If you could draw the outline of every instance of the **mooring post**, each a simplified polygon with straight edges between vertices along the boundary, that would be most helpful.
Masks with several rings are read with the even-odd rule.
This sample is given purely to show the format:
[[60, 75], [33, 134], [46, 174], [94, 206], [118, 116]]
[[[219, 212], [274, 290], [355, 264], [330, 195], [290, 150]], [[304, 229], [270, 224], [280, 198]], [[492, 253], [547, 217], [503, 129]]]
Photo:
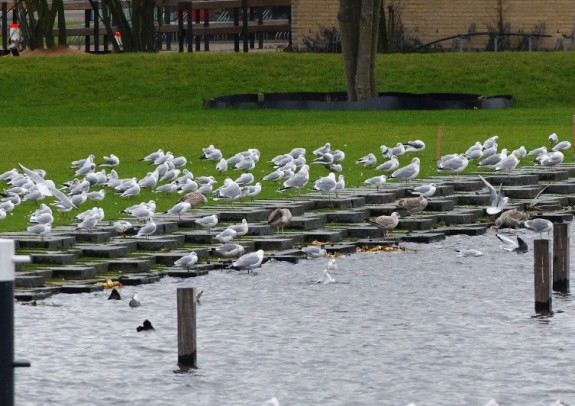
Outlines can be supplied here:
[[14, 406], [14, 368], [20, 366], [29, 366], [28, 362], [14, 362], [14, 296], [15, 274], [15, 263], [20, 262], [30, 262], [30, 256], [18, 256], [14, 255], [15, 246], [13, 240], [0, 240], [0, 405], [5, 406]]
[[178, 339], [178, 366], [185, 367], [197, 368], [196, 326], [196, 295], [195, 288], [177, 288]]
[[441, 151], [442, 133], [442, 129], [443, 128], [439, 127], [437, 129], [437, 134], [436, 153], [436, 159], [439, 161], [441, 158]]
[[536, 313], [551, 313], [552, 309], [551, 286], [551, 281], [549, 245], [549, 240], [545, 239], [536, 239], [534, 242], [534, 279], [535, 301], [535, 309]]
[[570, 269], [570, 257], [569, 224], [567, 223], [555, 223], [553, 227], [553, 281], [552, 290], [568, 294], [570, 286], [569, 277]]

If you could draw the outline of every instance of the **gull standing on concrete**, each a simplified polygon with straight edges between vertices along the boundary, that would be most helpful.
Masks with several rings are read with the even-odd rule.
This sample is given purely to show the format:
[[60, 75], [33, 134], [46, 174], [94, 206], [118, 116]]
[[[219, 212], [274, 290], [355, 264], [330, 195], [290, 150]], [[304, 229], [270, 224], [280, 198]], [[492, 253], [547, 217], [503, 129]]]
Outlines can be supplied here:
[[178, 202], [172, 207], [166, 211], [166, 214], [175, 215], [177, 215], [179, 220], [180, 218], [181, 220], [181, 216], [188, 211], [191, 210], [192, 205], [188, 202]]
[[414, 157], [411, 162], [411, 163], [394, 171], [390, 177], [391, 178], [395, 178], [406, 181], [406, 182], [418, 176], [420, 169], [420, 161], [418, 157]]
[[547, 232], [548, 237], [553, 228], [553, 223], [547, 219], [539, 218], [535, 218], [533, 219], [524, 221], [523, 224], [525, 227], [535, 232], [540, 233], [540, 238], [542, 238], [542, 233]]
[[299, 171], [285, 181], [284, 182], [282, 187], [278, 191], [282, 192], [288, 189], [296, 189], [300, 193], [302, 188], [308, 184], [309, 180], [309, 165], [304, 164]]
[[187, 254], [188, 255], [183, 256], [174, 262], [174, 265], [178, 267], [185, 268], [183, 269], [189, 270], [193, 265], [197, 263], [198, 259], [197, 253], [193, 251]]
[[330, 192], [335, 190], [336, 186], [336, 178], [334, 173], [330, 172], [327, 177], [322, 177], [315, 181], [314, 185], [312, 190], [320, 191], [323, 195], [327, 194], [329, 198]]
[[414, 189], [410, 191], [411, 194], [416, 195], [421, 195], [425, 197], [430, 197], [434, 195], [437, 189], [437, 187], [435, 183], [429, 183], [431, 184], [426, 184], [415, 187]]
[[392, 155], [389, 160], [377, 166], [375, 169], [379, 171], [387, 172], [392, 171], [399, 167], [399, 161], [397, 157], [398, 156]]
[[364, 181], [364, 183], [369, 185], [371, 186], [375, 186], [377, 191], [379, 191], [380, 186], [382, 186], [386, 183], [387, 177], [386, 175], [378, 175], [380, 176], [375, 176]]
[[385, 215], [379, 216], [370, 221], [375, 225], [375, 226], [383, 230], [383, 234], [384, 238], [386, 237], [388, 232], [394, 230], [398, 225], [400, 216], [398, 212], [392, 212], [389, 216]]
[[211, 232], [211, 229], [215, 227], [218, 223], [218, 218], [216, 214], [212, 214], [212, 215], [205, 216], [194, 220], [195, 223], [204, 228], [208, 229], [208, 232]]
[[149, 240], [150, 235], [154, 234], [157, 228], [157, 227], [152, 218], [149, 218], [146, 224], [139, 229], [136, 235], [136, 237], [144, 237]]
[[260, 249], [258, 251], [245, 254], [238, 258], [229, 268], [233, 269], [242, 270], [248, 270], [248, 272], [252, 271], [253, 269], [258, 267], [262, 264], [264, 257], [264, 251]]
[[217, 247], [214, 251], [219, 255], [226, 257], [233, 257], [241, 255], [244, 253], [244, 247], [239, 244], [230, 243]]
[[236, 231], [230, 228], [226, 228], [215, 236], [215, 239], [222, 243], [227, 243], [231, 241], [236, 235]]
[[228, 228], [234, 230], [236, 233], [235, 237], [239, 237], [247, 234], [249, 230], [249, 226], [247, 220], [242, 218], [242, 222], [239, 224], [232, 225], [228, 226]]
[[428, 201], [425, 196], [421, 195], [420, 196], [411, 198], [404, 198], [399, 200], [397, 204], [398, 208], [406, 210], [411, 214], [416, 214], [422, 211], [427, 207]]
[[113, 221], [112, 225], [116, 232], [117, 232], [123, 237], [121, 238], [125, 238], [127, 231], [133, 228], [133, 226], [129, 221], [125, 220], [119, 220], [114, 222]]
[[27, 230], [29, 232], [40, 236], [41, 241], [45, 240], [44, 239], [44, 236], [48, 234], [51, 231], [52, 225], [51, 223], [39, 223], [28, 227]]
[[281, 228], [281, 234], [285, 233], [284, 232], [284, 227], [290, 223], [292, 219], [292, 214], [290, 210], [286, 208], [277, 208], [271, 212], [268, 221], [268, 225], [276, 227], [278, 234]]

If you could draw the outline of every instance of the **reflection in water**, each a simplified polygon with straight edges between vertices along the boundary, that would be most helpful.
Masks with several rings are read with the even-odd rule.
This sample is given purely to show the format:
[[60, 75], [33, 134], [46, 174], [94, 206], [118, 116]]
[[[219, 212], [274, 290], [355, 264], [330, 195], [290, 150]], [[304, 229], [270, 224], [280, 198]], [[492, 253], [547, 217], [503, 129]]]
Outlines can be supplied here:
[[[317, 284], [328, 259], [302, 260], [298, 265], [269, 261], [255, 275], [234, 271], [218, 271], [202, 277], [183, 280], [166, 277], [156, 284], [122, 288], [122, 297], [129, 298], [137, 292], [142, 304], [132, 309], [123, 301], [108, 301], [109, 291], [90, 294], [56, 296], [48, 300], [59, 306], [16, 306], [16, 357], [32, 361], [32, 367], [16, 371], [17, 405], [142, 405], [258, 405], [275, 396], [282, 405], [408, 405], [482, 405], [494, 398], [501, 404], [550, 404], [559, 399], [571, 404], [575, 402], [572, 380], [575, 365], [567, 354], [575, 353], [575, 307], [570, 296], [554, 295], [552, 317], [533, 316], [533, 251], [522, 255], [500, 252], [495, 234], [477, 237], [457, 236], [432, 245], [408, 245], [408, 251], [361, 253], [338, 259], [338, 269], [329, 271], [336, 283]], [[176, 288], [191, 286], [203, 290], [202, 305], [197, 307], [198, 370], [185, 371], [177, 368], [177, 335]], [[456, 249], [482, 249], [483, 257], [457, 257]], [[139, 333], [134, 328], [147, 318], [156, 330]], [[533, 236], [523, 231], [531, 249]]]

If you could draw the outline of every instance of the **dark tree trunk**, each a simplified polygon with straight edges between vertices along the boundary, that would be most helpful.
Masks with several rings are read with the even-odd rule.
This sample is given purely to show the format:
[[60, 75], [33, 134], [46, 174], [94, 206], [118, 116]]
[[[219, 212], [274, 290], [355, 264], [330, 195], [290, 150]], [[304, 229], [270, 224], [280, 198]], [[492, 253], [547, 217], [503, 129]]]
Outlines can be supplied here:
[[362, 0], [358, 6], [358, 0], [340, 0], [340, 6], [338, 17], [342, 41], [342, 51], [346, 77], [348, 100], [353, 101], [376, 97], [378, 93], [376, 79], [376, 64], [377, 44], [379, 33], [379, 23], [382, 5], [381, 0]]

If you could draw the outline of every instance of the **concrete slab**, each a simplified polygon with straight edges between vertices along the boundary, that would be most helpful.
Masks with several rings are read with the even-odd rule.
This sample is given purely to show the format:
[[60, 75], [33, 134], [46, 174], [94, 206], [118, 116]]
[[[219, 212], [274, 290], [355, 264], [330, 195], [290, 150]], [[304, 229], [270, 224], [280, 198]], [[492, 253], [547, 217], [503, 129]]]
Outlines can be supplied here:
[[99, 292], [104, 290], [103, 286], [88, 284], [82, 285], [69, 285], [61, 286], [60, 293], [73, 294], [86, 293]]
[[60, 278], [68, 280], [73, 279], [88, 279], [93, 278], [97, 275], [97, 271], [94, 267], [90, 266], [72, 265], [74, 266], [52, 267], [49, 268], [52, 270], [52, 278], [56, 279]]
[[206, 275], [210, 272], [207, 270], [193, 270], [187, 271], [175, 269], [171, 269], [164, 272], [169, 276], [171, 277], [186, 278], [196, 277]]
[[146, 273], [142, 274], [123, 275], [113, 280], [121, 283], [125, 286], [135, 286], [154, 283], [159, 281], [163, 277], [159, 274], [155, 273]]
[[133, 273], [137, 273], [146, 272], [150, 271], [151, 267], [154, 262], [153, 259], [122, 258], [120, 259], [108, 261], [108, 267], [109, 271], [114, 272]]
[[455, 205], [455, 198], [451, 197], [445, 198], [437, 198], [431, 197], [433, 198], [428, 199], [428, 203], [425, 209], [427, 211], [435, 211], [444, 212], [449, 211], [454, 209]]
[[66, 233], [74, 238], [78, 242], [103, 243], [109, 242], [113, 235], [109, 232], [97, 230], [88, 232], [86, 231], [73, 231]]
[[45, 277], [38, 275], [28, 275], [24, 273], [16, 273], [14, 281], [16, 288], [29, 288], [40, 287], [44, 286], [46, 279]]
[[316, 230], [310, 231], [304, 233], [304, 242], [309, 243], [314, 241], [327, 242], [339, 242], [344, 240], [347, 236], [347, 230], [331, 230], [320, 229]]
[[120, 245], [94, 245], [84, 246], [82, 245], [77, 247], [79, 247], [81, 251], [81, 255], [84, 257], [103, 258], [117, 258], [122, 257], [128, 255], [129, 252], [126, 246]]
[[362, 197], [346, 197], [334, 198], [333, 196], [330, 198], [319, 198], [310, 200], [314, 203], [313, 210], [332, 209], [350, 209], [359, 207], [363, 207], [365, 204], [365, 199]]
[[307, 230], [320, 228], [326, 221], [327, 216], [324, 214], [314, 214], [307, 215], [301, 216], [294, 216], [290, 224], [285, 229], [290, 229]]
[[432, 232], [428, 233], [414, 233], [406, 235], [399, 237], [399, 241], [405, 242], [422, 243], [431, 243], [441, 241], [445, 239], [445, 234], [438, 232]]
[[22, 302], [26, 302], [37, 301], [45, 299], [51, 297], [52, 295], [60, 293], [60, 287], [44, 287], [40, 288], [34, 288], [23, 290], [16, 290], [14, 294], [15, 300]]
[[174, 239], [168, 238], [163, 238], [157, 237], [159, 238], [141, 239], [138, 240], [138, 250], [147, 251], [172, 250], [179, 247], [178, 241]]
[[368, 216], [368, 211], [365, 207], [360, 209], [356, 209], [343, 211], [339, 211], [328, 213], [326, 213], [326, 222], [331, 223], [359, 223], [367, 220]]
[[46, 252], [44, 253], [36, 253], [30, 254], [31, 263], [36, 264], [48, 264], [67, 265], [75, 264], [78, 256], [74, 253], [62, 252]]

